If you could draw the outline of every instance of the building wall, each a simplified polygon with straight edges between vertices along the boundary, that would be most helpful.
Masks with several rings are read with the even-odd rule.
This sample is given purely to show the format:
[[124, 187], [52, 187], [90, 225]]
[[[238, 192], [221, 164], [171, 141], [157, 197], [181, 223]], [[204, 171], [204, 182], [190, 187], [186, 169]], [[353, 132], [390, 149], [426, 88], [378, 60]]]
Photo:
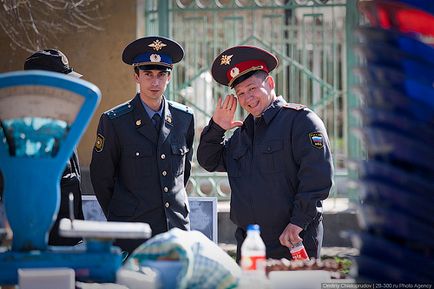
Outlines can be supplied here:
[[[137, 9], [137, 0], [105, 0], [100, 7], [100, 15], [104, 17], [96, 24], [104, 30], [100, 31], [91, 29], [71, 31], [62, 35], [58, 35], [57, 39], [51, 41], [48, 48], [57, 48], [66, 54], [72, 67], [83, 75], [83, 79], [91, 82], [98, 86], [102, 93], [102, 100], [85, 133], [80, 142], [78, 148], [81, 167], [86, 167], [90, 164], [91, 154], [95, 139], [95, 134], [100, 114], [106, 110], [133, 97], [136, 87], [133, 78], [132, 68], [122, 62], [121, 55], [124, 48], [127, 44], [136, 38], [136, 26], [138, 14]], [[24, 61], [30, 53], [20, 48], [11, 48], [11, 41], [0, 28], [0, 73], [22, 69]]]

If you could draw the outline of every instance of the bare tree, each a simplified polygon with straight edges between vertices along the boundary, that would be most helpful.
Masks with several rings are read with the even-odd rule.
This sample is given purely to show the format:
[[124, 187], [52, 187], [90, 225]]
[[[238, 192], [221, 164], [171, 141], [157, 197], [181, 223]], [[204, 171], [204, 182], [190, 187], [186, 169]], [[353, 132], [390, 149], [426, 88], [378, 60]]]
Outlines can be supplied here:
[[97, 0], [0, 0], [0, 26], [11, 40], [11, 46], [19, 47], [29, 52], [32, 52], [47, 47], [47, 42], [56, 38], [58, 34], [74, 31], [80, 29], [85, 29], [89, 28], [101, 31], [103, 29], [96, 24], [103, 18], [99, 13], [100, 6], [103, 1]]

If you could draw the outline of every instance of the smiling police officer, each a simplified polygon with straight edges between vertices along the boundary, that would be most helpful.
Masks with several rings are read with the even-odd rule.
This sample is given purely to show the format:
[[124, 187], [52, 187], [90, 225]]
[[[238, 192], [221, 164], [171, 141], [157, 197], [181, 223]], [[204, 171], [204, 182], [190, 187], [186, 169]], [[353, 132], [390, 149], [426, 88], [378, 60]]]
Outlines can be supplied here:
[[[145, 222], [151, 226], [153, 235], [165, 232], [173, 227], [189, 230], [189, 206], [185, 187], [190, 176], [194, 133], [194, 117], [191, 109], [183, 105], [169, 100], [163, 95], [170, 80], [173, 65], [181, 60], [184, 55], [183, 48], [173, 40], [158, 36], [139, 38], [130, 44], [123, 50], [122, 61], [134, 67], [134, 80], [140, 86], [140, 91], [133, 99], [102, 114], [99, 124], [90, 167], [91, 181], [97, 198], [108, 221]], [[119, 240], [116, 244], [126, 251], [130, 253], [145, 240]]]
[[[323, 234], [322, 219], [322, 201], [328, 196], [332, 183], [333, 164], [327, 134], [323, 123], [315, 113], [303, 105], [288, 103], [282, 97], [276, 95], [274, 78], [269, 74], [278, 64], [277, 58], [269, 52], [253, 46], [236, 46], [223, 51], [214, 61], [211, 74], [218, 83], [234, 88], [237, 98], [232, 93], [223, 100], [219, 98], [216, 109], [208, 126], [203, 129], [197, 154], [198, 161], [207, 171], [227, 171], [231, 188], [231, 220], [238, 226], [235, 235], [237, 242], [237, 262], [240, 258], [240, 248], [246, 236], [246, 227], [250, 224], [259, 224], [261, 228], [261, 235], [266, 246], [267, 257], [276, 259], [285, 258], [291, 259], [289, 248], [302, 240], [309, 257], [319, 257]], [[238, 101], [249, 114], [243, 122], [233, 120]], [[231, 138], [222, 142], [225, 131], [237, 127]]]

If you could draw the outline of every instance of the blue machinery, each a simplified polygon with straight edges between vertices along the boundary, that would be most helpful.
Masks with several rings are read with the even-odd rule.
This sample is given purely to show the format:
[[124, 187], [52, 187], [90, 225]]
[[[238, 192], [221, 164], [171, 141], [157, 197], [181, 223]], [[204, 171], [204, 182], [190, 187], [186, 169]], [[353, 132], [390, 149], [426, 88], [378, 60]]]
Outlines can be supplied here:
[[48, 246], [48, 233], [59, 211], [60, 197], [60, 178], [66, 163], [88, 124], [100, 100], [100, 91], [96, 86], [88, 82], [56, 73], [41, 71], [7, 73], [0, 75], [0, 167], [4, 181], [4, 202], [6, 214], [13, 233], [12, 249], [0, 253], [0, 284], [18, 284], [18, 268], [45, 268], [66, 267], [75, 269], [76, 279], [84, 281], [109, 282], [115, 281], [116, 272], [121, 265], [122, 257], [120, 249], [111, 245], [114, 237], [149, 237], [150, 231], [148, 224], [121, 225], [112, 223], [96, 224], [92, 222], [63, 219], [60, 226], [65, 235], [86, 237], [85, 247]]

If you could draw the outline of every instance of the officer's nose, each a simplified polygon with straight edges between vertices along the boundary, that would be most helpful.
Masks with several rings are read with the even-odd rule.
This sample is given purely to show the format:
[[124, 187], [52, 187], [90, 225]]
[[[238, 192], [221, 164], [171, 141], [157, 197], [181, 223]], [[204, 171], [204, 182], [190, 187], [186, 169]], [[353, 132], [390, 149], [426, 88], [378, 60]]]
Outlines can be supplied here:
[[253, 98], [253, 94], [251, 92], [247, 92], [245, 98], [247, 102], [249, 101]]
[[153, 78], [151, 82], [152, 86], [159, 86], [160, 82], [158, 78]]

